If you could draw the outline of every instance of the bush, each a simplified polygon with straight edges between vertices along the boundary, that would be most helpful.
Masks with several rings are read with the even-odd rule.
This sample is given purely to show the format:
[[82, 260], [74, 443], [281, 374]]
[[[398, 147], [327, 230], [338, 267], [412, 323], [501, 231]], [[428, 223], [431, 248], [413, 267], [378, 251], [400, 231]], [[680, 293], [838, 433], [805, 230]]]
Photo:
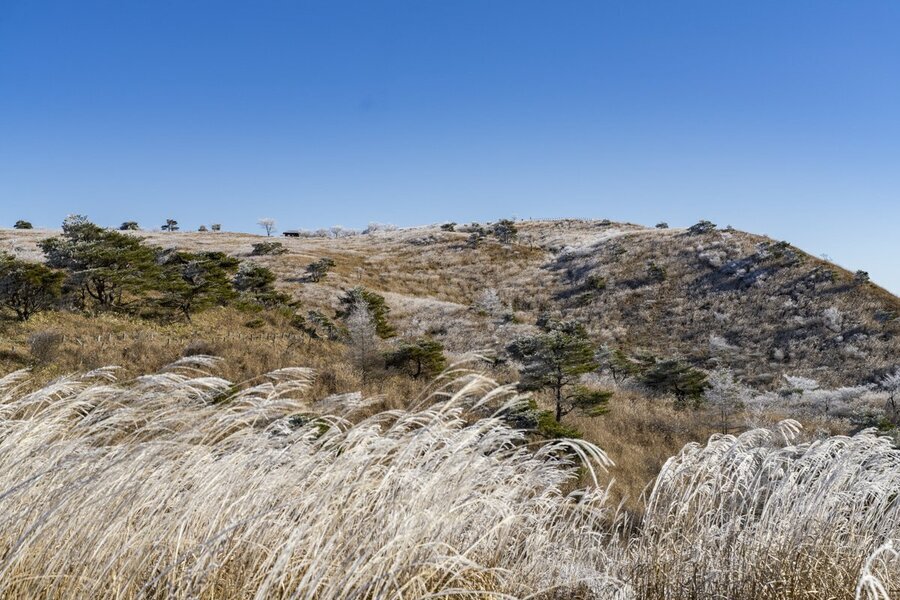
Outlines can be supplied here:
[[441, 231], [446, 231], [451, 232], [455, 231], [457, 223], [453, 222], [448, 222], [450, 223], [445, 223], [440, 226]]
[[318, 282], [325, 278], [330, 270], [335, 266], [335, 262], [331, 258], [324, 257], [309, 264], [306, 269], [306, 279], [312, 282]]
[[15, 222], [13, 228], [23, 230], [28, 230], [33, 229], [33, 225], [29, 222], [24, 220], [19, 220]]
[[216, 354], [216, 351], [214, 347], [210, 342], [203, 340], [193, 340], [183, 349], [182, 356], [185, 357], [201, 355], [206, 356], [211, 356]]
[[27, 340], [30, 354], [38, 363], [43, 364], [49, 363], [56, 357], [64, 339], [60, 333], [53, 331], [42, 331], [30, 335]]
[[668, 229], [669, 227], [668, 223], [666, 222], [659, 222], [654, 226], [658, 229]]
[[139, 226], [138, 222], [134, 221], [127, 221], [120, 224], [119, 230], [124, 231], [133, 230], [139, 230]]
[[251, 329], [258, 329], [264, 327], [265, 323], [266, 323], [264, 319], [260, 317], [256, 317], [249, 320], [244, 323], [244, 326]]
[[585, 285], [586, 289], [594, 291], [601, 291], [606, 289], [608, 284], [605, 278], [601, 276], [597, 275], [590, 275], [587, 279]]
[[517, 240], [518, 236], [518, 230], [513, 220], [503, 219], [492, 225], [491, 232], [502, 244], [509, 244]]
[[254, 243], [252, 246], [251, 256], [274, 255], [279, 255], [287, 253], [288, 249], [284, 247], [283, 243], [279, 242], [270, 242], [266, 242]]
[[667, 276], [667, 272], [664, 266], [659, 265], [652, 261], [647, 263], [647, 276], [650, 281], [655, 282], [661, 282], [665, 280]]
[[234, 289], [240, 293], [244, 300], [258, 305], [262, 307], [269, 308], [290, 303], [290, 297], [276, 290], [274, 284], [276, 277], [272, 271], [265, 267], [248, 262], [243, 262], [233, 280]]
[[716, 230], [716, 225], [708, 220], [702, 220], [688, 228], [688, 233], [692, 235], [701, 235], [713, 232]]

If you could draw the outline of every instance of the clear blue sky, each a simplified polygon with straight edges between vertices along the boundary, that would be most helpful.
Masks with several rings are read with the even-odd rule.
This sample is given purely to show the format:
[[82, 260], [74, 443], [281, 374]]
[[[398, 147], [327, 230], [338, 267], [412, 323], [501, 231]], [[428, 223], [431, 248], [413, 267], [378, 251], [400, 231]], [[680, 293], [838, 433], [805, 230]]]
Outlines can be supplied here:
[[826, 253], [848, 268], [867, 268], [876, 281], [900, 293], [900, 1], [575, 1], [481, 0], [339, 1], [0, 0], [0, 221], [5, 226], [22, 217], [42, 226], [57, 226], [66, 214], [79, 211], [108, 226], [130, 218], [155, 228], [169, 215], [188, 227], [219, 221], [228, 229], [254, 231], [257, 217], [274, 216], [281, 228], [360, 227], [372, 220], [406, 225], [448, 220], [575, 216], [685, 225], [702, 218], [787, 240], [816, 254]]

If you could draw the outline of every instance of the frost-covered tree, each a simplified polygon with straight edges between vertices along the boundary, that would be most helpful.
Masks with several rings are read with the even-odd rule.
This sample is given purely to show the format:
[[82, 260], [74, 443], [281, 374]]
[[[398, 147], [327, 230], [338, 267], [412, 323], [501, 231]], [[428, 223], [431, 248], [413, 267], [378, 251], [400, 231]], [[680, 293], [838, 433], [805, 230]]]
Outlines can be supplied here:
[[499, 315], [503, 309], [503, 304], [496, 289], [492, 288], [486, 288], [479, 293], [475, 301], [475, 307], [479, 310], [492, 317]]
[[894, 372], [887, 375], [879, 382], [881, 388], [887, 392], [888, 396], [888, 404], [894, 420], [900, 419], [900, 410], [898, 410], [898, 402], [900, 402], [900, 367], [897, 367]]
[[271, 236], [275, 232], [276, 228], [276, 221], [272, 218], [266, 217], [258, 220], [257, 223], [261, 228], [263, 228], [267, 236]]
[[365, 375], [380, 366], [381, 358], [378, 352], [378, 333], [376, 323], [368, 304], [363, 298], [357, 297], [349, 306], [345, 320], [347, 331], [348, 352], [351, 363]]
[[749, 391], [734, 378], [733, 372], [727, 369], [718, 369], [709, 374], [707, 380], [708, 386], [704, 392], [704, 399], [706, 403], [716, 414], [723, 434], [728, 434], [730, 420], [736, 412], [742, 409], [749, 395]]
[[340, 299], [342, 310], [338, 312], [338, 317], [347, 319], [358, 302], [365, 303], [376, 328], [376, 332], [380, 338], [385, 339], [392, 337], [397, 333], [388, 320], [390, 309], [387, 305], [384, 297], [377, 293], [358, 286], [346, 292]]

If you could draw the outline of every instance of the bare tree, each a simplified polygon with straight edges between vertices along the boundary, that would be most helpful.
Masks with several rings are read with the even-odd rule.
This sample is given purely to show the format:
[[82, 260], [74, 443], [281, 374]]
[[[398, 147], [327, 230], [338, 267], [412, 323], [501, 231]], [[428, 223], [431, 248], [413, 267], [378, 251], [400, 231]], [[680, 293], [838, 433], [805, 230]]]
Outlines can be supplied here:
[[267, 236], [271, 236], [276, 230], [276, 222], [274, 219], [266, 217], [258, 220], [258, 225], [264, 229]]

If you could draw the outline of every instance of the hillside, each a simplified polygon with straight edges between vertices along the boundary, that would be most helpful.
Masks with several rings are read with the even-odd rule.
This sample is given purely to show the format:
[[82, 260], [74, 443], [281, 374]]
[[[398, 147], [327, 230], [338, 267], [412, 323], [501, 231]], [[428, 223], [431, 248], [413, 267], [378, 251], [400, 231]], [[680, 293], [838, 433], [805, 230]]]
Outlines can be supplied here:
[[[900, 348], [900, 300], [884, 290], [788, 244], [741, 231], [719, 230], [696, 234], [684, 229], [658, 229], [605, 221], [562, 220], [520, 222], [518, 242], [504, 245], [489, 236], [472, 245], [467, 231], [447, 231], [431, 226], [335, 238], [277, 238], [289, 251], [279, 256], [250, 256], [251, 246], [266, 239], [250, 234], [138, 232], [152, 245], [189, 250], [216, 250], [266, 265], [278, 275], [278, 286], [300, 301], [303, 307], [333, 314], [342, 291], [359, 284], [384, 294], [401, 336], [432, 335], [454, 353], [501, 348], [518, 334], [531, 330], [540, 314], [550, 313], [580, 320], [599, 343], [633, 352], [646, 351], [661, 357], [682, 357], [699, 367], [730, 366], [757, 388], [778, 385], [782, 374], [805, 375], [835, 386], [862, 383], [896, 364]], [[0, 248], [24, 258], [41, 259], [35, 243], [55, 233], [47, 230], [0, 230]], [[336, 261], [330, 276], [315, 284], [304, 280], [305, 265], [324, 256]]]

